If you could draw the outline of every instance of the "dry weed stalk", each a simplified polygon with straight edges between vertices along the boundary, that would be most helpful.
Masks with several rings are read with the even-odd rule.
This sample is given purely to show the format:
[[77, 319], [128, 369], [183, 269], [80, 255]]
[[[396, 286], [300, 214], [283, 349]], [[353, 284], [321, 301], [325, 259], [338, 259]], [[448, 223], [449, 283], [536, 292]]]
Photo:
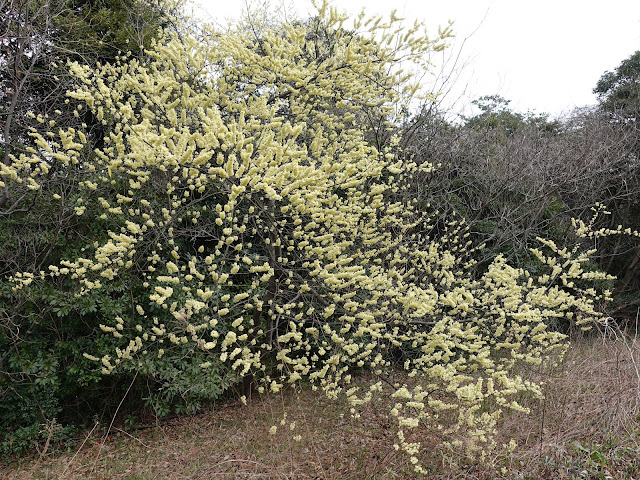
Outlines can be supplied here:
[[599, 336], [582, 336], [574, 339], [563, 364], [545, 371], [531, 372], [538, 382], [543, 380], [545, 399], [530, 401], [531, 415], [512, 415], [505, 419], [500, 434], [503, 439], [514, 438], [520, 447], [511, 455], [507, 455], [509, 463], [522, 473], [539, 475], [545, 464], [558, 460], [565, 461], [571, 448], [586, 445], [625, 442], [638, 448], [637, 433], [640, 427], [640, 337], [638, 331], [638, 317], [633, 329], [621, 329], [611, 318], [602, 324]]

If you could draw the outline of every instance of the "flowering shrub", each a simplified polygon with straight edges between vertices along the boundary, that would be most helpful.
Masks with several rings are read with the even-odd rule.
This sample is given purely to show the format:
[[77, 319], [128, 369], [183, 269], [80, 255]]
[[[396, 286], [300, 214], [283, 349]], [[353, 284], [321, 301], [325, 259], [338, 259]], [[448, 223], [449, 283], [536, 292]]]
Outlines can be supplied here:
[[[231, 382], [249, 378], [257, 390], [277, 392], [304, 379], [330, 396], [346, 395], [356, 416], [358, 407], [388, 390], [397, 401], [390, 413], [398, 427], [397, 448], [405, 450], [420, 473], [415, 429], [439, 430], [446, 441], [457, 443], [456, 430], [471, 432], [465, 447], [473, 451], [491, 442], [491, 432], [503, 408], [521, 409], [514, 398], [522, 391], [540, 395], [540, 388], [513, 373], [513, 367], [522, 362], [539, 365], [554, 349], [563, 349], [563, 336], [546, 328], [554, 318], [578, 316], [583, 323], [599, 317], [595, 304], [601, 294], [586, 285], [603, 276], [581, 270], [587, 254], [556, 249], [549, 241], [536, 253], [548, 272], [535, 276], [496, 257], [482, 276], [471, 275], [473, 248], [462, 221], [451, 219], [444, 234], [431, 237], [429, 212], [417, 211], [411, 199], [399, 201], [403, 182], [420, 168], [402, 153], [391, 131], [395, 114], [419, 89], [400, 68], [400, 62], [427, 67], [429, 52], [444, 47], [448, 29], [431, 41], [418, 24], [406, 30], [392, 14], [391, 20], [356, 18], [351, 31], [343, 28], [347, 19], [323, 4], [316, 19], [253, 29], [242, 24], [225, 33], [206, 28], [200, 36], [174, 35], [151, 51], [148, 63], [122, 56], [117, 64], [92, 68], [71, 64], [79, 86], [68, 94], [89, 109], [108, 132], [100, 146], [92, 145], [87, 131], [62, 127], [45, 135], [33, 132], [37, 147], [0, 170], [4, 183], [40, 191], [51, 170], [77, 169], [85, 173], [73, 209], [76, 216], [88, 215], [110, 227], [99, 237], [86, 239], [78, 254], [34, 272], [17, 272], [13, 277], [15, 294], [47, 279], [62, 277], [72, 280], [74, 298], [99, 295], [115, 282], [125, 282], [123, 307], [98, 328], [116, 344], [109, 353], [88, 348], [83, 357], [101, 365], [103, 375], [125, 370], [151, 375], [162, 366], [166, 388], [176, 388], [181, 365], [193, 377], [192, 361], [180, 364], [176, 359], [196, 358], [203, 379]], [[367, 390], [352, 386], [352, 373], [365, 368], [377, 378]], [[417, 382], [412, 386], [389, 383], [387, 375], [400, 366]], [[445, 428], [440, 417], [457, 411], [455, 425]], [[502, 408], [488, 413], [481, 407], [489, 399]], [[61, 192], [41, 192], [59, 202]], [[185, 393], [196, 383], [183, 385]]]

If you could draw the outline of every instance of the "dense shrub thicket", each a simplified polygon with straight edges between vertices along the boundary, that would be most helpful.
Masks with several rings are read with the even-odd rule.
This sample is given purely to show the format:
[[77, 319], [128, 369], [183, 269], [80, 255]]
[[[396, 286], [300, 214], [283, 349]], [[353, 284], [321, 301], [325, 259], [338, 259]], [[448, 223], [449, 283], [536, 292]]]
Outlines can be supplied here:
[[[572, 217], [588, 222], [597, 203], [605, 206], [610, 214], [598, 217], [597, 228], [615, 229], [620, 225], [637, 230], [640, 226], [640, 164], [637, 153], [637, 127], [634, 121], [612, 121], [611, 114], [600, 107], [573, 112], [567, 119], [550, 121], [544, 116], [512, 112], [504, 99], [495, 96], [482, 99], [483, 112], [457, 126], [445, 122], [439, 114], [431, 114], [417, 119], [419, 127], [408, 130], [406, 142], [418, 161], [439, 162], [444, 166], [413, 178], [412, 193], [423, 203], [437, 205], [446, 217], [454, 211], [464, 216], [475, 239], [486, 243], [486, 248], [476, 258], [483, 265], [501, 253], [514, 265], [534, 271], [539, 263], [529, 250], [536, 245], [538, 237], [550, 239], [560, 246], [569, 247], [578, 240], [573, 233]], [[637, 238], [626, 234], [587, 242], [588, 247], [597, 249], [588, 268], [601, 270], [618, 277], [618, 283], [608, 285], [614, 292], [614, 300], [607, 310], [618, 319], [635, 318], [640, 288], [640, 261]]]
[[[419, 431], [438, 431], [444, 441], [473, 450], [491, 443], [491, 432], [501, 412], [482, 409], [487, 399], [516, 410], [518, 393], [541, 394], [538, 387], [513, 373], [521, 363], [539, 364], [564, 346], [564, 336], [550, 327], [567, 320], [583, 324], [601, 317], [599, 302], [608, 297], [608, 276], [593, 269], [581, 238], [624, 237], [622, 228], [598, 229], [597, 215], [571, 223], [575, 247], [536, 237], [562, 238], [568, 226], [554, 217], [565, 198], [547, 200], [549, 173], [535, 178], [535, 162], [523, 176], [515, 199], [498, 177], [526, 162], [507, 164], [508, 150], [534, 122], [499, 132], [475, 122], [464, 128], [439, 124], [437, 118], [423, 118], [404, 132], [406, 106], [421, 91], [398, 66], [428, 67], [429, 52], [443, 48], [449, 31], [429, 40], [420, 24], [405, 28], [400, 20], [359, 17], [347, 26], [348, 19], [324, 3], [315, 18], [305, 21], [240, 23], [224, 33], [208, 26], [197, 34], [165, 30], [144, 56], [122, 55], [110, 64], [70, 64], [75, 84], [69, 95], [74, 125], [64, 115], [28, 113], [35, 123], [23, 152], [12, 153], [0, 169], [6, 198], [0, 223], [4, 277], [0, 290], [1, 332], [0, 401], [2, 453], [19, 450], [45, 432], [65, 433], [73, 412], [110, 412], [123, 398], [142, 399], [154, 413], [190, 412], [235, 385], [272, 393], [305, 380], [331, 397], [346, 395], [357, 416], [358, 406], [386, 393], [398, 400], [389, 414], [398, 427], [398, 446], [418, 465]], [[523, 240], [497, 221], [517, 203], [523, 216], [549, 220]], [[351, 386], [352, 375], [366, 368], [375, 379], [367, 390]], [[387, 380], [395, 367], [409, 371], [416, 385], [397, 385]], [[580, 127], [565, 133], [540, 121], [548, 137], [580, 135]], [[489, 256], [471, 239], [480, 233], [491, 233]], [[446, 429], [440, 419], [453, 411], [457, 420]], [[486, 168], [475, 170], [482, 149]], [[470, 229], [455, 211], [471, 218]], [[455, 432], [471, 432], [463, 443]]]

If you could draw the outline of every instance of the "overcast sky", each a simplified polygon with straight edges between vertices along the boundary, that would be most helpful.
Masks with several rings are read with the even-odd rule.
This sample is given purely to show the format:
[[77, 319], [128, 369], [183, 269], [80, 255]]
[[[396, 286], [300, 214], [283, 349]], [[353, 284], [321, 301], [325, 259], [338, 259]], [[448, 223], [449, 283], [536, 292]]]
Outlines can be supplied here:
[[[615, 69], [621, 62], [640, 48], [640, 0], [538, 0], [534, 2], [511, 0], [450, 0], [435, 2], [426, 0], [343, 0], [331, 2], [347, 12], [358, 13], [364, 5], [369, 13], [388, 14], [392, 8], [398, 8], [398, 14], [410, 20], [423, 19], [434, 33], [438, 26], [453, 20], [456, 37], [449, 50], [447, 72], [451, 70], [454, 54], [460, 53], [456, 71], [448, 85], [453, 87], [444, 100], [456, 110], [463, 110], [473, 99], [483, 95], [498, 94], [512, 101], [511, 107], [520, 111], [532, 110], [557, 116], [578, 107], [596, 103], [592, 90], [604, 71]], [[226, 17], [237, 17], [243, 9], [244, 0], [196, 0], [207, 12], [197, 14], [204, 19], [221, 21]], [[308, 16], [314, 11], [310, 0], [286, 0], [300, 16]]]

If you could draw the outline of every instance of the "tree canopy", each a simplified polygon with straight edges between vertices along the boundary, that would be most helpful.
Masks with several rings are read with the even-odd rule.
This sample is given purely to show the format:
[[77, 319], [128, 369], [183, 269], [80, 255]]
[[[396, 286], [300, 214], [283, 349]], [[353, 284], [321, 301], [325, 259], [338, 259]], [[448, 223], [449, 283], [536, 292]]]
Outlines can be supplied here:
[[607, 71], [602, 75], [593, 91], [598, 97], [601, 103], [602, 108], [610, 112], [615, 113], [621, 117], [630, 120], [637, 121], [640, 110], [640, 50], [639, 50], [623, 61], [620, 64], [613, 72]]

